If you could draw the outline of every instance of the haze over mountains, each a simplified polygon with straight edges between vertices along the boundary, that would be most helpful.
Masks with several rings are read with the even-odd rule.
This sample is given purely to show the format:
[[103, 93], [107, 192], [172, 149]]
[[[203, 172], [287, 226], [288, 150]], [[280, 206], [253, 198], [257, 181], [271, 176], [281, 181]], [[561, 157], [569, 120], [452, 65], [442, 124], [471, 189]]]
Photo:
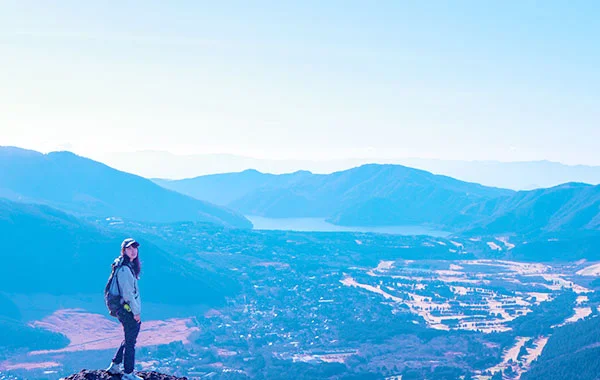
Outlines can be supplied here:
[[203, 176], [191, 179], [176, 181], [154, 180], [159, 184], [194, 197], [230, 207], [244, 214], [276, 218], [322, 217], [336, 224], [351, 226], [376, 226], [418, 224], [430, 224], [456, 232], [461, 231], [493, 233], [508, 233], [574, 231], [595, 231], [599, 229], [600, 211], [599, 200], [600, 186], [570, 183], [547, 189], [514, 192], [510, 190], [487, 187], [396, 165], [365, 165], [360, 167], [327, 175], [322, 175], [300, 172], [278, 176], [250, 170], [239, 173]]
[[320, 159], [306, 159], [302, 160], [284, 159], [279, 160], [263, 159], [227, 154], [208, 154], [182, 155], [161, 151], [138, 151], [140, 152], [114, 153], [99, 155], [95, 158], [113, 167], [149, 178], [183, 179], [203, 175], [236, 172], [253, 169], [266, 173], [281, 174], [304, 170], [320, 174], [327, 174], [371, 163], [386, 164], [399, 164], [428, 171], [437, 174], [446, 175], [463, 181], [479, 183], [488, 186], [506, 188], [516, 190], [527, 190], [538, 188], [552, 187], [567, 182], [580, 182], [592, 184], [600, 184], [600, 166], [578, 165], [567, 165], [556, 162], [546, 161], [504, 162], [492, 161], [470, 161], [412, 158], [357, 158], [324, 160]]
[[0, 147], [0, 197], [24, 202], [45, 204], [84, 216], [117, 217], [149, 222], [200, 221], [250, 229], [251, 224], [246, 218], [230, 210], [171, 191], [158, 186], [145, 178], [113, 169], [101, 163], [67, 152], [54, 152], [45, 155], [37, 152], [11, 147]]
[[0, 147], [0, 196], [20, 202], [45, 204], [78, 215], [104, 218], [113, 216], [140, 221], [165, 223], [179, 221], [204, 222], [233, 227], [250, 228], [251, 224], [243, 215], [254, 215], [275, 218], [319, 217], [341, 226], [432, 225], [452, 232], [487, 233], [572, 232], [597, 231], [600, 227], [600, 186], [570, 183], [551, 188], [517, 192], [470, 183], [404, 166], [371, 164], [326, 175], [301, 171], [282, 175], [264, 174], [254, 170], [225, 174], [211, 175], [176, 181], [154, 180], [159, 186], [147, 179], [113, 169], [101, 163], [66, 152], [43, 154], [18, 148]]
[[264, 187], [283, 187], [292, 185], [314, 175], [307, 171], [300, 171], [288, 174], [265, 174], [253, 169], [249, 169], [242, 172], [236, 173], [215, 174], [180, 180], [174, 180], [154, 179], [153, 181], [162, 186], [199, 199], [203, 199], [216, 204], [225, 206], [244, 197], [249, 193]]
[[[509, 190], [489, 188], [476, 184], [466, 183], [447, 177], [433, 175], [427, 172], [396, 165], [365, 165], [360, 167], [327, 175], [310, 174], [305, 172], [279, 176], [264, 175], [255, 171], [240, 172], [238, 179], [231, 175], [202, 177], [195, 179], [196, 189], [189, 185], [195, 182], [184, 181], [185, 189], [180, 189], [178, 180], [162, 184], [204, 200], [209, 194], [203, 194], [201, 189], [212, 189], [213, 194], [226, 194], [209, 199], [213, 202], [229, 201], [226, 205], [244, 214], [278, 218], [325, 217], [336, 224], [352, 226], [374, 226], [418, 224], [427, 223], [446, 226], [464, 208], [474, 203], [513, 193]], [[242, 189], [246, 189], [245, 194], [240, 194]], [[233, 200], [236, 195], [242, 196]]]

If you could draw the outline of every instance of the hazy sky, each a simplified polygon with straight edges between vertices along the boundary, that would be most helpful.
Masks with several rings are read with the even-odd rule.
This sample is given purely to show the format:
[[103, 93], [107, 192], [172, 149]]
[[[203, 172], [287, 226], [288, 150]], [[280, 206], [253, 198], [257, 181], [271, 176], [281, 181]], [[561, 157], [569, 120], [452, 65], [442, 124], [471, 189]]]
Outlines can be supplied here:
[[413, 157], [505, 161], [547, 159], [569, 163], [600, 164], [598, 149], [600, 138], [600, 3], [593, 1], [266, 1], [125, 1], [46, 1], [0, 0], [0, 145], [14, 145], [43, 151], [66, 149], [92, 157], [100, 153], [153, 149], [182, 154], [222, 152], [268, 158]]

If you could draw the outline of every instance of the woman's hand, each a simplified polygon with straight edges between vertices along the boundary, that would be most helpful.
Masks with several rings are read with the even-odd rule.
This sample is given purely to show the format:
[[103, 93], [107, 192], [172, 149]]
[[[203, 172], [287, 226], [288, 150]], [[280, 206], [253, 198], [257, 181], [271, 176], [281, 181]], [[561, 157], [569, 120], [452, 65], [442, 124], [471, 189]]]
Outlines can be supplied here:
[[140, 314], [136, 314], [138, 315], [134, 315], [134, 320], [135, 318], [136, 322], [140, 323], [141, 322], [141, 318]]

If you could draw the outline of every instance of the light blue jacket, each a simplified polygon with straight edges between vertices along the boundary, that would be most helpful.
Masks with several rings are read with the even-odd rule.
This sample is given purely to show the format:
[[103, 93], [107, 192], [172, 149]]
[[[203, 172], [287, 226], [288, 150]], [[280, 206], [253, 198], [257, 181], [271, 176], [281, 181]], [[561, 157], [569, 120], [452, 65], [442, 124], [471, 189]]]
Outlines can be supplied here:
[[121, 265], [122, 261], [122, 257], [118, 257], [113, 264], [120, 265], [116, 272], [110, 287], [109, 289], [110, 293], [115, 295], [120, 294], [122, 298], [122, 303], [127, 303], [131, 308], [133, 314], [137, 315], [141, 314], [141, 299], [138, 286], [137, 279], [134, 275], [132, 269], [127, 265]]

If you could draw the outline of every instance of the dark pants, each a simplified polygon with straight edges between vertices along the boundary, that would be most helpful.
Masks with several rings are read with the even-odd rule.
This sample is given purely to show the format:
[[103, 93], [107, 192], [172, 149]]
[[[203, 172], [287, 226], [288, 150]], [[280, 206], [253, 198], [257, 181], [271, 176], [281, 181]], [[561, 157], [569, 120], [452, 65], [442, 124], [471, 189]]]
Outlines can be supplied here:
[[124, 373], [132, 373], [134, 369], [135, 359], [135, 346], [142, 322], [139, 323], [135, 320], [132, 313], [122, 309], [116, 315], [123, 326], [124, 334], [124, 339], [114, 357], [112, 361], [117, 364], [124, 362]]

